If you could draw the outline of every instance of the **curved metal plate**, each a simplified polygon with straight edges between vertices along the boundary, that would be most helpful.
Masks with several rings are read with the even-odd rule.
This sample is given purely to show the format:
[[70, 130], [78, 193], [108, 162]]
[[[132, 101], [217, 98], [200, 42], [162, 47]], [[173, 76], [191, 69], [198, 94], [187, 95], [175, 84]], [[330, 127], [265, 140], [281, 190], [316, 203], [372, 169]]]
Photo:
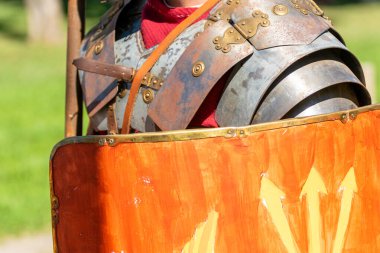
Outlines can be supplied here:
[[[256, 35], [249, 40], [254, 45], [257, 50], [260, 50], [278, 46], [301, 45], [309, 44], [331, 27], [328, 21], [321, 17], [310, 13], [306, 15], [301, 13], [298, 9], [295, 8], [291, 1], [285, 0], [249, 0], [236, 8], [231, 17], [232, 20], [235, 24], [244, 19], [252, 17], [252, 13], [257, 10], [261, 11], [269, 16], [270, 25], [264, 29], [259, 29]], [[280, 4], [287, 7], [288, 11], [287, 15], [280, 16], [273, 13], [273, 9], [275, 6]]]
[[[225, 53], [220, 50], [215, 49], [214, 39], [222, 35], [233, 26], [221, 19], [213, 25], [211, 29], [207, 29], [196, 38], [185, 51], [169, 75], [167, 80], [148, 109], [148, 114], [161, 130], [168, 130], [185, 129], [188, 125], [209, 92], [221, 77], [231, 68], [240, 61], [253, 53], [253, 46], [241, 38], [242, 43], [232, 45], [229, 52]], [[205, 66], [204, 72], [199, 76], [194, 76], [192, 71], [194, 64], [200, 61], [203, 62]]]
[[345, 46], [336, 39], [332, 34], [327, 32], [323, 34], [309, 45], [295, 46], [278, 47], [257, 51], [240, 67], [229, 83], [217, 107], [216, 116], [217, 121], [220, 126], [240, 126], [250, 124], [257, 107], [265, 93], [270, 86], [278, 77], [284, 71], [295, 62], [316, 52], [326, 53], [327, 50], [339, 50], [338, 54], [350, 54]]
[[[273, 84], [273, 88], [263, 100], [256, 113], [252, 121], [253, 124], [270, 121], [279, 120], [294, 107], [308, 97], [328, 87], [340, 84], [351, 83], [354, 85], [361, 85], [360, 81], [355, 76], [349, 69], [347, 66], [340, 62], [332, 60], [318, 60], [320, 61], [312, 62], [304, 66], [295, 66], [279, 81]], [[331, 94], [331, 96], [340, 96], [340, 94]], [[343, 108], [347, 110], [352, 108]]]

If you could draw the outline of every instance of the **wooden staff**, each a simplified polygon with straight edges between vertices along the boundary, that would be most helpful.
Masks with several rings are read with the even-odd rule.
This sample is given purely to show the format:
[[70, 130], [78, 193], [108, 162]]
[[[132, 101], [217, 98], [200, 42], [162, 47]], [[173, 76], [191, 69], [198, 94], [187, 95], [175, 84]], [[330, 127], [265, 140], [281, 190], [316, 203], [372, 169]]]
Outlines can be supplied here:
[[80, 53], [80, 46], [84, 36], [85, 26], [85, 0], [68, 0], [68, 26], [67, 49], [66, 95], [65, 118], [65, 137], [78, 136], [82, 135], [82, 112], [83, 114], [82, 105], [82, 93], [80, 88], [77, 70], [72, 64], [73, 60], [79, 57]]

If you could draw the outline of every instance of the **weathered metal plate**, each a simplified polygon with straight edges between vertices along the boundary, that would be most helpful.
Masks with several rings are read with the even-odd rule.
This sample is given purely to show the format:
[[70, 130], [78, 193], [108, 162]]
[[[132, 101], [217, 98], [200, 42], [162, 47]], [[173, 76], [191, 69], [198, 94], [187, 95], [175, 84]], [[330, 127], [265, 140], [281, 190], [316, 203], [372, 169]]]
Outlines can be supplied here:
[[379, 197], [380, 191], [380, 105], [316, 117], [284, 121], [241, 128], [228, 128], [114, 136], [84, 137], [67, 139], [56, 146], [51, 158], [51, 181], [53, 228], [56, 252], [64, 253], [91, 252], [229, 252], [380, 252], [380, 201]]
[[[193, 41], [181, 56], [170, 73], [164, 85], [160, 90], [148, 109], [148, 114], [160, 129], [165, 130], [172, 130], [185, 129], [189, 124], [210, 91], [221, 77], [236, 64], [253, 53], [253, 47], [241, 37], [242, 43], [232, 45], [230, 51], [226, 53], [216, 49], [215, 38], [223, 36], [226, 31], [233, 27], [228, 23], [222, 20], [214, 24], [212, 28], [207, 29], [196, 38]], [[200, 62], [204, 64], [203, 72], [199, 74], [193, 72]], [[237, 30], [233, 33], [237, 34]]]

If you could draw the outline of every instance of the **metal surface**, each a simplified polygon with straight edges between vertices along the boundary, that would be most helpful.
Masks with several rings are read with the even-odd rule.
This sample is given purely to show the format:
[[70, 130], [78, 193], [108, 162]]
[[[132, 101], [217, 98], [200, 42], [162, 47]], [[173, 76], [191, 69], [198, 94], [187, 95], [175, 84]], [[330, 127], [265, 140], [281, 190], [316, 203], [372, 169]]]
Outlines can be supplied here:
[[[302, 106], [301, 111], [306, 110], [310, 104], [299, 104], [306, 99], [313, 99], [310, 103], [314, 104], [318, 101], [328, 99], [328, 97], [320, 97], [319, 92], [335, 85], [344, 85], [345, 88], [341, 90], [330, 89], [327, 94], [330, 98], [337, 97], [343, 97], [352, 98], [354, 103], [357, 102], [357, 106], [363, 105], [356, 101], [357, 100], [351, 93], [355, 88], [355, 86], [363, 86], [360, 82], [348, 68], [343, 64], [337, 61], [331, 60], [322, 60], [314, 59], [317, 61], [297, 65], [289, 69], [280, 80], [272, 84], [273, 88], [261, 103], [252, 121], [253, 124], [272, 121], [281, 119], [291, 110], [296, 106]], [[339, 106], [348, 105], [344, 104], [336, 104], [333, 108], [329, 108], [328, 112], [332, 110], [347, 109], [352, 108], [343, 108]], [[358, 94], [356, 95], [366, 97], [364, 86], [363, 89], [364, 94]], [[370, 101], [364, 101], [367, 103]], [[312, 98], [308, 97], [313, 96]]]
[[[185, 129], [188, 125], [209, 92], [221, 77], [238, 62], [252, 54], [254, 48], [247, 42], [240, 44], [236, 44], [231, 48], [231, 52], [227, 54], [211, 49], [215, 46], [211, 40], [232, 27], [231, 25], [222, 20], [215, 23], [210, 29], [206, 29], [200, 36], [196, 38], [186, 50], [170, 73], [165, 84], [149, 107], [148, 114], [161, 130]], [[199, 61], [203, 61], [207, 67], [204, 72], [200, 77], [194, 77], [189, 69], [194, 63]]]
[[[87, 34], [82, 46], [82, 50], [84, 53], [83, 57], [109, 65], [115, 64], [114, 47], [115, 37], [116, 33], [115, 29], [119, 16], [123, 9], [124, 5], [129, 3], [130, 1], [126, 0], [125, 2], [121, 1], [116, 1], [104, 15], [101, 19], [98, 25], [97, 25]], [[88, 114], [91, 118], [93, 116], [115, 97], [118, 91], [117, 80], [113, 77], [111, 77], [89, 72], [84, 72], [81, 84], [82, 90], [84, 94], [85, 103], [87, 108]], [[131, 5], [127, 7], [129, 8], [133, 9]]]
[[242, 34], [245, 39], [249, 39], [254, 37], [256, 34], [260, 26], [263, 27], [267, 27], [270, 25], [269, 16], [265, 13], [261, 11], [256, 9], [252, 14], [252, 17], [248, 18], [249, 19], [244, 19], [236, 23], [235, 23], [234, 27]]
[[151, 103], [153, 101], [154, 97], [154, 92], [152, 90], [148, 89], [147, 89], [143, 91], [142, 94], [143, 101], [147, 104]]
[[143, 77], [142, 84], [143, 85], [149, 87], [158, 91], [163, 84], [164, 80], [157, 76], [149, 72]]
[[[294, 8], [292, 2], [285, 0], [272, 1], [264, 0], [250, 0], [236, 7], [231, 16], [232, 23], [237, 23], [245, 19], [250, 18], [253, 10], [260, 10], [268, 15], [271, 24], [265, 29], [259, 29], [256, 35], [249, 40], [255, 47], [258, 50], [279, 46], [300, 45], [308, 44], [315, 40], [319, 36], [330, 28], [331, 24], [319, 16], [313, 15], [304, 15]], [[279, 5], [279, 4], [287, 7], [289, 11], [287, 15], [281, 16], [274, 14], [273, 11], [274, 6]]]
[[199, 77], [204, 71], [206, 67], [205, 66], [204, 62], [200, 61], [196, 62], [193, 66], [192, 71], [192, 75], [195, 77]]
[[231, 45], [238, 44], [242, 44], [246, 42], [241, 34], [235, 28], [231, 27], [225, 31], [223, 36], [218, 36], [212, 40], [215, 45], [215, 50], [220, 50], [224, 53], [229, 53], [231, 50]]
[[211, 26], [216, 22], [220, 20], [225, 20], [223, 21], [229, 22], [231, 18], [231, 15], [233, 11], [236, 7], [237, 6], [241, 4], [241, 0], [229, 0], [225, 1], [222, 1], [211, 10], [210, 13], [208, 20], [205, 25], [205, 29]]
[[273, 8], [273, 13], [280, 16], [284, 16], [284, 15], [288, 14], [289, 10], [287, 6], [283, 5], [275, 5]]
[[95, 48], [94, 51], [96, 55], [97, 53], [97, 55], [101, 53], [104, 47], [104, 43], [103, 41], [99, 41], [95, 44]]
[[[341, 43], [330, 33], [324, 33], [309, 45], [278, 47], [257, 51], [245, 62], [240, 66], [236, 67], [236, 72], [227, 86], [225, 91], [219, 103], [216, 113], [216, 119], [220, 126], [238, 126], [250, 124], [254, 114], [261, 100], [273, 82], [287, 69], [293, 64], [299, 61], [303, 61], [307, 57], [312, 57], [326, 54], [330, 51], [343, 60], [354, 74], [363, 84], [364, 80], [360, 66], [356, 59], [348, 52], [346, 47]], [[324, 76], [320, 72], [318, 75]]]
[[[156, 89], [151, 91], [155, 94], [161, 86], [161, 82], [165, 86], [163, 80], [166, 79], [171, 70], [185, 50], [194, 39], [194, 35], [203, 31], [203, 28], [206, 21], [200, 21], [185, 30], [172, 44], [160, 58], [153, 67], [150, 72], [155, 78], [151, 79], [151, 84], [153, 85], [154, 80], [157, 80]], [[140, 32], [138, 31], [128, 35], [125, 33], [126, 37], [117, 41], [115, 44], [116, 62], [126, 66], [136, 66], [136, 68], [140, 68], [155, 47], [148, 49], [145, 48]], [[132, 128], [141, 132], [152, 131], [156, 131], [156, 128], [154, 124], [147, 114], [148, 106], [144, 101], [142, 95], [148, 87], [142, 84], [139, 93], [141, 94], [137, 96], [131, 123]], [[124, 111], [129, 93], [130, 85], [129, 83], [126, 90], [125, 89], [126, 96], [122, 98], [117, 98], [116, 110], [118, 123], [120, 128], [123, 119]], [[139, 28], [137, 24], [133, 25], [132, 32]], [[191, 71], [192, 66], [189, 66], [189, 73]], [[148, 76], [146, 80], [150, 80]], [[100, 112], [104, 115], [104, 111]], [[102, 124], [103, 128], [106, 125]]]
[[[132, 114], [131, 127], [139, 131], [157, 131], [155, 123], [164, 130], [185, 128], [196, 112], [211, 87], [218, 81], [221, 76], [234, 66], [228, 85], [217, 108], [216, 119], [220, 126], [249, 125], [258, 106], [273, 82], [293, 64], [313, 54], [324, 54], [323, 50], [332, 49], [363, 84], [364, 80], [359, 63], [332, 34], [326, 31], [331, 25], [322, 17], [322, 13], [311, 1], [307, 6], [311, 15], [304, 15], [297, 10], [290, 1], [280, 0], [276, 2], [260, 0], [244, 2], [230, 0], [216, 6], [210, 15], [210, 20], [214, 25], [202, 33], [204, 25], [207, 21], [201, 21], [193, 25], [180, 35], [160, 58], [150, 71], [152, 78], [147, 76], [139, 91]], [[138, 16], [132, 24], [124, 25], [124, 21], [118, 23], [125, 28], [121, 34], [128, 33], [115, 43], [115, 63], [138, 69], [143, 64], [154, 48], [146, 50], [139, 31], [140, 22]], [[106, 87], [98, 84], [103, 81], [94, 77], [92, 81], [84, 80], [90, 88], [84, 90], [90, 93], [95, 91], [90, 86], [95, 88], [98, 97], [88, 107], [96, 113], [90, 113], [92, 126], [99, 131], [107, 129], [106, 111], [101, 108], [111, 97], [115, 97], [119, 90], [118, 84], [115, 80]], [[104, 39], [111, 28], [106, 26], [103, 30], [90, 38], [88, 55], [92, 53], [94, 57], [103, 55], [111, 45]], [[129, 95], [130, 83], [125, 83], [120, 94], [116, 99], [116, 116], [119, 127], [123, 119], [125, 105]], [[237, 49], [244, 44], [255, 52], [247, 61], [239, 61], [244, 58], [238, 55], [248, 53]], [[200, 43], [193, 49], [187, 48], [190, 44], [203, 39], [205, 33], [216, 34], [209, 41]], [[99, 55], [95, 53], [97, 41], [105, 41], [104, 47]], [[221, 29], [219, 23], [230, 21], [232, 25], [225, 29]], [[235, 54], [226, 58], [222, 51], [226, 52], [236, 50]], [[248, 45], [244, 38], [248, 38], [253, 47]], [[230, 44], [238, 41], [244, 41], [243, 44]], [[202, 61], [205, 65], [199, 65], [199, 72], [197, 62]], [[214, 52], [216, 47], [222, 50]], [[262, 33], [263, 29], [271, 32]], [[320, 106], [318, 110], [327, 106]], [[259, 42], [256, 37], [261, 37]]]
[[73, 60], [79, 56], [80, 52], [80, 46], [84, 35], [85, 25], [85, 21], [84, 17], [85, 13], [85, 0], [68, 0], [68, 35], [67, 42], [66, 83], [66, 94], [65, 117], [65, 136], [68, 137], [80, 135], [82, 134], [82, 94], [80, 90], [77, 72], [76, 68], [72, 64]]

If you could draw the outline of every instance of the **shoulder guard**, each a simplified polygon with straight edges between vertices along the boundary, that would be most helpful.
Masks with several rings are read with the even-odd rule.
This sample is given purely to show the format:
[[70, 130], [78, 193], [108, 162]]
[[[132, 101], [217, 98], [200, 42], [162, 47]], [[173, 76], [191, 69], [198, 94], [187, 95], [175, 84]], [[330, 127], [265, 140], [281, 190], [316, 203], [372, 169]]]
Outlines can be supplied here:
[[[321, 9], [311, 0], [228, 0], [216, 6], [212, 11], [208, 19], [194, 24], [178, 37], [161, 57], [143, 80], [134, 108], [131, 126], [141, 132], [161, 130], [185, 129], [199, 109], [210, 91], [222, 76], [229, 76], [222, 96], [216, 109], [216, 120], [220, 126], [240, 126], [277, 120], [284, 118], [308, 116], [353, 108], [369, 104], [371, 100], [364, 84], [365, 80], [359, 62], [346, 48], [340, 36], [335, 31]], [[153, 49], [145, 50], [139, 30], [139, 19], [132, 15], [134, 22], [118, 22], [116, 35], [97, 37], [85, 55], [94, 59], [138, 69], [145, 61]], [[130, 83], [125, 83], [121, 86], [113, 77], [85, 74], [82, 86], [87, 98], [86, 103], [93, 128], [98, 131], [107, 130], [107, 103], [116, 97], [115, 116], [116, 125], [121, 128], [126, 103], [129, 95]], [[96, 44], [101, 40], [105, 48], [96, 55]], [[121, 20], [125, 16], [119, 13]]]
[[[360, 65], [356, 59], [347, 49], [333, 30], [329, 21], [324, 15], [322, 10], [311, 0], [277, 0], [253, 0], [247, 1], [229, 0], [214, 8], [206, 25], [206, 31], [193, 41], [171, 71], [164, 85], [149, 108], [149, 115], [162, 130], [185, 129], [210, 90], [224, 74], [230, 71], [230, 80], [227, 84], [217, 109], [216, 117], [219, 126], [239, 126], [281, 119], [287, 117], [307, 116], [341, 110], [369, 104], [371, 99], [363, 84], [364, 78]], [[190, 70], [198, 63], [202, 63], [202, 74], [195, 75]]]
[[[115, 38], [122, 36], [123, 31], [130, 29], [129, 25], [133, 23], [134, 20], [139, 18], [139, 14], [141, 14], [141, 9], [145, 2], [146, 1], [130, 0], [119, 0], [113, 2], [113, 4], [107, 12], [102, 17], [99, 22], [86, 36], [82, 45], [81, 51], [83, 56], [89, 59], [108, 64], [115, 64], [114, 46]], [[86, 72], [84, 73], [80, 72], [81, 85], [85, 103], [89, 116], [92, 117], [110, 101], [116, 96], [118, 89], [117, 82], [114, 78], [107, 76], [103, 76], [93, 73]], [[117, 26], [118, 23], [127, 24]], [[115, 27], [119, 27], [118, 31]]]

